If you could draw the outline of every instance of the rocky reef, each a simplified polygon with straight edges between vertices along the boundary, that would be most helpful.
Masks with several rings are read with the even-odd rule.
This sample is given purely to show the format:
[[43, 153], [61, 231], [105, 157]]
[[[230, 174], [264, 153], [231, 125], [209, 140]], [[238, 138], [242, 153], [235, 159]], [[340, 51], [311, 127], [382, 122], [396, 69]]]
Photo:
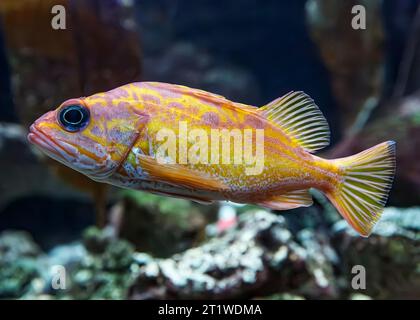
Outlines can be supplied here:
[[[59, 246], [46, 253], [42, 251], [26, 232], [8, 231], [0, 233], [0, 298], [46, 299], [159, 299], [170, 298], [193, 299], [257, 298], [278, 299], [313, 299], [326, 298], [341, 299], [394, 298], [420, 298], [420, 254], [418, 244], [420, 233], [420, 208], [403, 209], [389, 208], [369, 239], [359, 237], [342, 221], [335, 223], [326, 233], [307, 228], [295, 232], [291, 231], [284, 217], [262, 210], [249, 210], [240, 215], [236, 226], [206, 240], [194, 247], [166, 258], [157, 258], [145, 252], [137, 252], [132, 244], [116, 236], [115, 230], [110, 227], [100, 230], [94, 227], [85, 230], [82, 241]], [[361, 264], [366, 270], [366, 289], [358, 290], [352, 288], [352, 267]], [[63, 266], [65, 271], [60, 286], [55, 288], [57, 266]]]

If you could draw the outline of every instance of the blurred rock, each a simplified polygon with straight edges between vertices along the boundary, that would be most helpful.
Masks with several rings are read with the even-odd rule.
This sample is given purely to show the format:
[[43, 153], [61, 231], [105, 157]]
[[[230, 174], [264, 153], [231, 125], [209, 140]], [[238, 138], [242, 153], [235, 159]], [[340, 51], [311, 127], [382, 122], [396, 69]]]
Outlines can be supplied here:
[[169, 197], [160, 196], [148, 193], [131, 190], [125, 190], [121, 193], [122, 199], [110, 209], [111, 222], [117, 233], [118, 237], [128, 240], [135, 245], [137, 251], [149, 253], [158, 258], [165, 258], [188, 249], [204, 238], [206, 226], [217, 219], [218, 204], [206, 205], [198, 204], [187, 200]]
[[357, 293], [356, 294], [352, 294], [349, 298], [351, 300], [372, 300], [372, 298], [366, 295], [361, 294]]
[[40, 249], [33, 241], [28, 233], [17, 231], [7, 231], [0, 233], [0, 299], [9, 298], [19, 298], [24, 296], [29, 291], [40, 275], [41, 253]]
[[[57, 246], [47, 254], [41, 253], [26, 233], [15, 233], [5, 232], [0, 235], [0, 253], [8, 253], [0, 255], [0, 298], [50, 299], [122, 299], [126, 296], [130, 283], [130, 279], [135, 272], [136, 268], [131, 269], [134, 253], [132, 245], [125, 241], [102, 235], [100, 230], [91, 229], [85, 233], [84, 243], [102, 242], [103, 246], [101, 252], [91, 252], [79, 243]], [[65, 288], [54, 289], [52, 285], [55, 275], [53, 271], [55, 266], [63, 266], [65, 271]]]
[[100, 230], [91, 228], [86, 231], [84, 236], [85, 254], [81, 256], [79, 261], [77, 261], [71, 265], [65, 265], [68, 272], [68, 288], [62, 292], [51, 291], [55, 298], [96, 299], [123, 299], [126, 295], [132, 273], [130, 270], [131, 263], [134, 261], [132, 257], [134, 252], [132, 245], [125, 241], [116, 239], [105, 231], [105, 236]]
[[[110, 90], [118, 86], [139, 80], [141, 73], [141, 49], [139, 33], [133, 14], [133, 2], [128, 1], [100, 0], [60, 0], [26, 1], [20, 5], [13, 0], [1, 0], [0, 10], [12, 74], [12, 84], [14, 103], [19, 120], [26, 127], [43, 114], [57, 107], [67, 99], [90, 95], [98, 92]], [[94, 200], [98, 226], [105, 226], [108, 185], [98, 183], [54, 160], [44, 158], [46, 164], [52, 172], [70, 185], [90, 195]], [[52, 13], [51, 8], [55, 5], [63, 5], [66, 9], [66, 28], [62, 30], [54, 30], [51, 26]]]
[[[342, 221], [336, 224], [330, 233], [332, 237], [331, 242], [327, 233], [314, 232], [307, 228], [295, 234], [290, 232], [283, 218], [263, 210], [241, 214], [237, 227], [196, 247], [175, 255], [167, 259], [159, 259], [145, 253], [136, 252], [129, 242], [116, 238], [112, 229], [91, 228], [85, 231], [82, 243], [76, 242], [56, 247], [47, 254], [43, 253], [25, 232], [4, 232], [0, 234], [0, 298], [58, 299], [153, 299], [176, 298], [192, 299], [205, 298], [211, 299], [264, 297], [268, 299], [314, 299], [337, 298], [355, 299], [402, 298], [419, 298], [419, 274], [420, 256], [418, 246], [420, 227], [420, 208], [406, 209], [388, 208], [373, 234], [367, 239], [359, 236]], [[351, 290], [352, 267], [357, 264], [366, 267], [366, 290]], [[53, 267], [58, 265], [63, 266], [66, 272], [66, 289], [52, 289]]]
[[276, 294], [269, 296], [261, 298], [261, 299], [268, 300], [305, 300], [305, 298], [301, 296], [296, 295], [287, 293], [283, 293], [285, 294]]
[[102, 230], [92, 227], [85, 231], [83, 242], [85, 247], [91, 255], [100, 257], [98, 266], [106, 270], [113, 270], [118, 271], [126, 269], [130, 266], [133, 260], [134, 247], [129, 242], [115, 238], [112, 234], [112, 231], [108, 229]]
[[265, 295], [276, 292], [299, 290], [300, 287], [307, 296], [315, 296], [334, 297], [336, 293], [331, 263], [325, 253], [333, 250], [326, 243], [314, 245], [309, 235], [303, 236], [306, 240], [303, 245], [297, 242], [295, 238], [287, 229], [283, 218], [264, 211], [258, 211], [253, 213], [246, 213], [240, 216], [237, 228], [231, 229], [221, 237], [215, 238], [200, 246], [175, 255], [169, 259], [157, 259], [142, 266], [134, 286], [130, 290], [130, 298], [137, 299], [159, 299], [170, 298], [197, 299], [201, 298], [210, 299], [242, 298]]
[[361, 293], [351, 289], [350, 283], [353, 276], [351, 270], [354, 265], [362, 265], [366, 271], [366, 290], [361, 290], [363, 294], [379, 299], [420, 299], [420, 252], [419, 248], [420, 234], [420, 207], [406, 209], [392, 208], [385, 208], [382, 218], [369, 238], [361, 238], [342, 221], [338, 222], [335, 226], [335, 234], [332, 241], [341, 257], [342, 275], [347, 284], [344, 290], [352, 294]]
[[[331, 75], [331, 82], [334, 94], [338, 103], [341, 124], [347, 129], [354, 123], [360, 110], [366, 106], [372, 109], [377, 105], [383, 88], [384, 62], [384, 35], [381, 11], [381, 1], [377, 0], [353, 0], [347, 1], [325, 0], [309, 0], [306, 5], [306, 12], [308, 25], [311, 36], [318, 47], [322, 58]], [[354, 5], [362, 5], [366, 10], [366, 30], [356, 30], [352, 28], [352, 19], [356, 16], [351, 12]]]
[[12, 262], [18, 257], [25, 257], [34, 258], [40, 255], [41, 251], [39, 247], [34, 243], [32, 238], [28, 233], [20, 231], [5, 231], [0, 234], [0, 254], [2, 262]]
[[[86, 1], [74, 0], [59, 0], [27, 1], [23, 4], [13, 6], [14, 0], [2, 0], [0, 8], [13, 78], [13, 92], [18, 115], [24, 125], [28, 125], [45, 112], [55, 108], [66, 99], [88, 95], [113, 88], [139, 79], [141, 72], [141, 54], [139, 33], [133, 15], [132, 2], [125, 2], [110, 0], [90, 0]], [[66, 9], [66, 30], [54, 30], [51, 26], [52, 13], [51, 8], [55, 5], [63, 5]]]
[[399, 98], [413, 94], [420, 88], [420, 79], [419, 75], [420, 67], [420, 43], [419, 39], [420, 27], [420, 9], [418, 0], [407, 0], [403, 1], [383, 1], [383, 12], [385, 23], [387, 39], [387, 64], [385, 77], [388, 82], [388, 96], [395, 98]]

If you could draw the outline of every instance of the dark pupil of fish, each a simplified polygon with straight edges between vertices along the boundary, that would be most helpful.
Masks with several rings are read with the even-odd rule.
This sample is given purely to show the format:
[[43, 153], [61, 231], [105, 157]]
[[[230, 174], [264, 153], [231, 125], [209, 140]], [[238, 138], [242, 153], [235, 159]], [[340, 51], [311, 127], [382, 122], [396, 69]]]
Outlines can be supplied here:
[[74, 132], [79, 130], [86, 125], [89, 120], [89, 111], [85, 107], [78, 105], [73, 105], [66, 107], [60, 112], [59, 116], [59, 120], [62, 126], [68, 131]]
[[66, 111], [63, 116], [64, 116], [64, 120], [69, 123], [75, 125], [80, 123], [83, 119], [83, 115], [81, 111], [76, 109], [72, 109]]

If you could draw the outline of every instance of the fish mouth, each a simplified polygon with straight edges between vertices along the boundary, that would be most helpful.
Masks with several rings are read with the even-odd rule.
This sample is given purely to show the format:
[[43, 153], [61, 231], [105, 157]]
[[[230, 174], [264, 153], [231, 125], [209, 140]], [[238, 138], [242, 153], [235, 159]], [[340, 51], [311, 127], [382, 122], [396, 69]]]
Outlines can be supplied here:
[[[49, 157], [61, 163], [62, 164], [90, 177], [91, 179], [98, 180], [106, 178], [115, 171], [115, 167], [102, 171], [95, 167], [96, 165], [96, 161], [91, 162], [87, 156], [85, 159], [80, 159], [80, 154], [76, 146], [68, 142], [53, 139], [34, 124], [32, 124], [30, 128], [27, 137], [28, 141], [33, 144], [45, 154]], [[106, 159], [102, 160], [106, 162]]]
[[[140, 132], [137, 133], [130, 145], [119, 160], [114, 162], [107, 158], [101, 159], [94, 159], [88, 156], [84, 157], [80, 160], [80, 153], [76, 146], [72, 143], [53, 139], [46, 133], [37, 127], [35, 123], [30, 126], [27, 138], [30, 143], [33, 144], [44, 153], [51, 158], [75, 170], [80, 172], [97, 181], [100, 181], [104, 180], [118, 170], [124, 163], [128, 157], [131, 150], [140, 136]], [[96, 167], [99, 160], [104, 168], [100, 170]]]
[[40, 149], [50, 157], [62, 163], [67, 164], [73, 159], [74, 159], [75, 155], [70, 152], [39, 129], [33, 124], [29, 129], [29, 132], [27, 137], [28, 141], [36, 146]]

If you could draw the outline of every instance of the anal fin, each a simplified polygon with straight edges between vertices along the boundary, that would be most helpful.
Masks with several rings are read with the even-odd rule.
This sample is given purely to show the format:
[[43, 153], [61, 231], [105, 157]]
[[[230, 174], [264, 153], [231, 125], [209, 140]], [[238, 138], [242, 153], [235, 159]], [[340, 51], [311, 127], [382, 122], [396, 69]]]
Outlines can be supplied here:
[[307, 207], [312, 205], [313, 201], [308, 189], [302, 190], [297, 190], [286, 193], [266, 200], [258, 203], [257, 204], [264, 207], [275, 210], [287, 210], [296, 208], [301, 207]]

